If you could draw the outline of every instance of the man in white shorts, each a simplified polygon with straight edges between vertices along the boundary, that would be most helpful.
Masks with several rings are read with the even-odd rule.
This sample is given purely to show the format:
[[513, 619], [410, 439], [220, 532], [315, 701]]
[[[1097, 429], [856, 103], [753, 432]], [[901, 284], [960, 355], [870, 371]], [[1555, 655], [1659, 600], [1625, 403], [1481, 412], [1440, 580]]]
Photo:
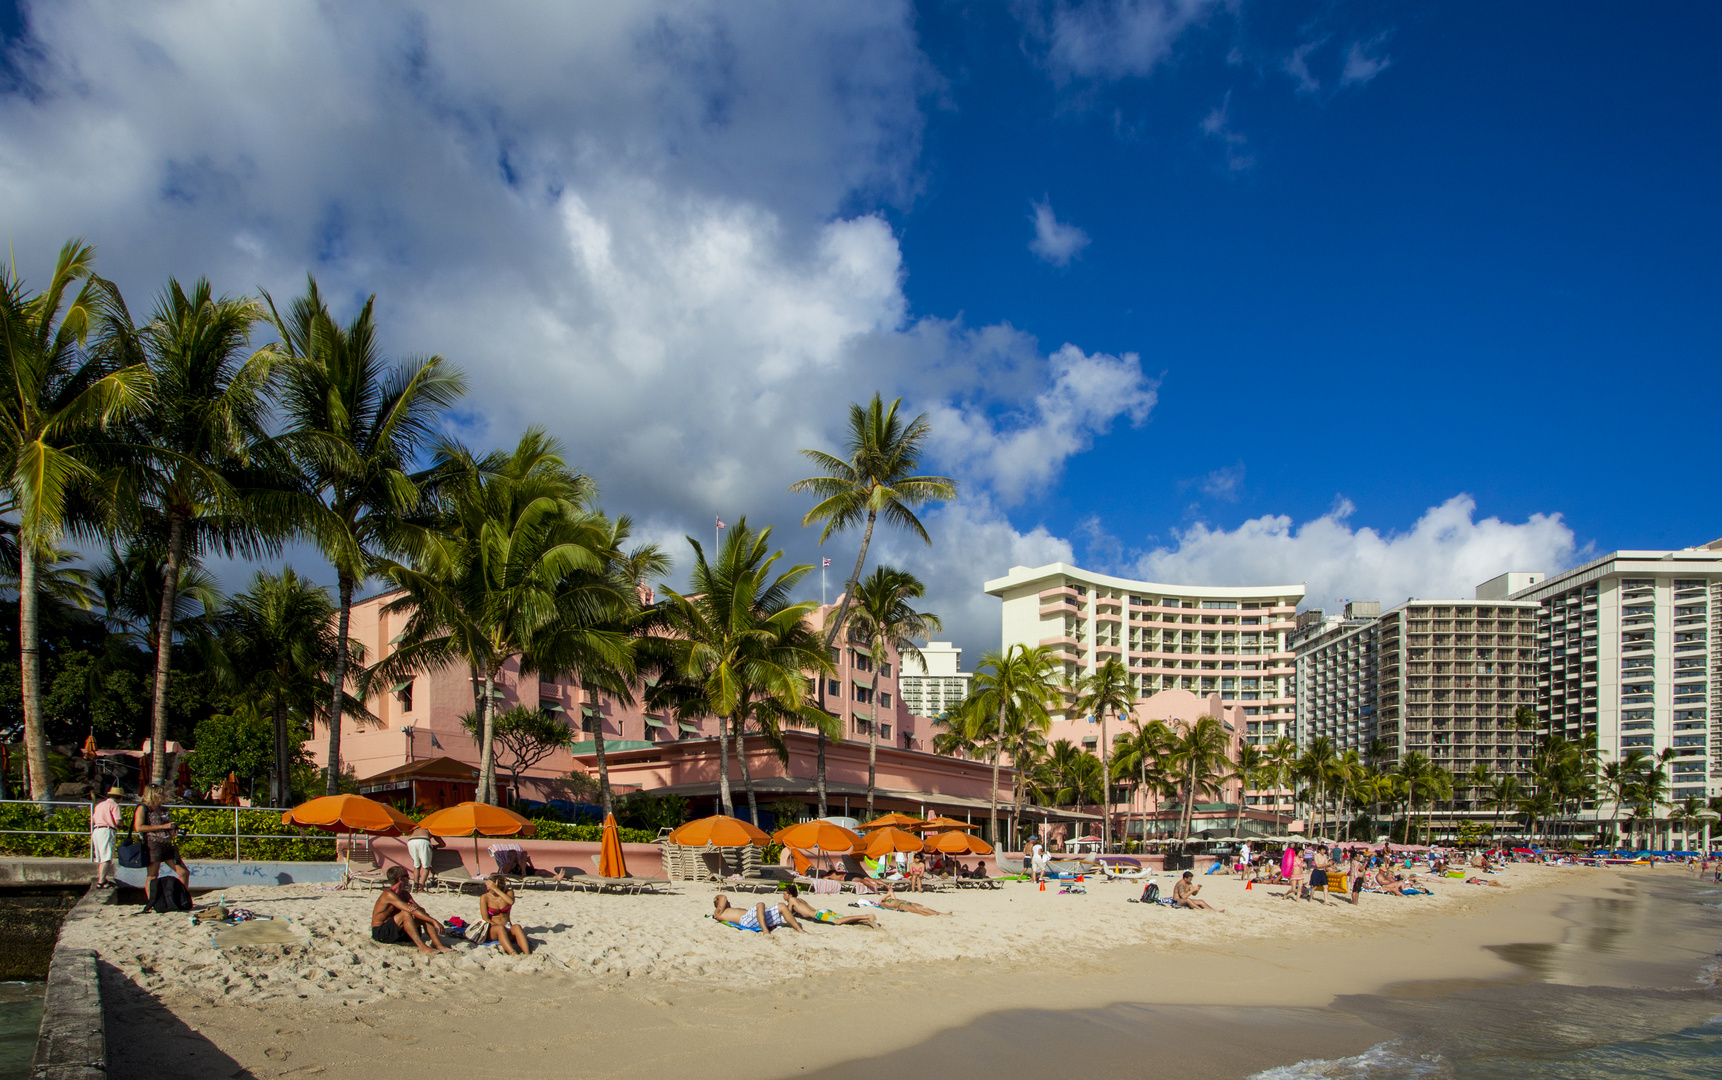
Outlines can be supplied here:
[[408, 835], [406, 843], [413, 867], [412, 876], [412, 888], [423, 890], [426, 886], [431, 873], [433, 849], [446, 847], [442, 837], [433, 834], [421, 826]]

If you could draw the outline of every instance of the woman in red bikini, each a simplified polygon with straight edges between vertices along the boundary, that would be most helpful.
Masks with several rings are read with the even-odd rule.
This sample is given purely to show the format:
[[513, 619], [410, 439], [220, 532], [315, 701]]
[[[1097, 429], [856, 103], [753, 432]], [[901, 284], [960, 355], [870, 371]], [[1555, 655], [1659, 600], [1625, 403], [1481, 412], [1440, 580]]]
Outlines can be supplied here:
[[496, 940], [504, 953], [527, 955], [531, 954], [531, 946], [522, 928], [512, 923], [510, 913], [515, 901], [514, 894], [508, 889], [506, 876], [499, 873], [486, 878], [486, 891], [480, 898], [480, 918], [488, 927], [485, 940]]

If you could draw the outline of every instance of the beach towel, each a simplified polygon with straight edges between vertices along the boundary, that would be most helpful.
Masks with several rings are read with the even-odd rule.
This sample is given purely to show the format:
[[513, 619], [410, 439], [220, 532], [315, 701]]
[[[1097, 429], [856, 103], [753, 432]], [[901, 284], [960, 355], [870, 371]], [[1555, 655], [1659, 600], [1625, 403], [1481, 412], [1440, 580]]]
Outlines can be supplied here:
[[1210, 876], [1217, 872], [1222, 868], [1222, 864], [1218, 860], [1209, 867], [1204, 876]]
[[756, 927], [749, 927], [716, 919], [713, 915], [707, 914], [704, 917], [720, 925], [746, 932], [764, 932]]
[[218, 949], [227, 949], [242, 946], [273, 944], [309, 945], [309, 936], [294, 926], [287, 918], [250, 920], [234, 923], [213, 924], [210, 936], [212, 945]]

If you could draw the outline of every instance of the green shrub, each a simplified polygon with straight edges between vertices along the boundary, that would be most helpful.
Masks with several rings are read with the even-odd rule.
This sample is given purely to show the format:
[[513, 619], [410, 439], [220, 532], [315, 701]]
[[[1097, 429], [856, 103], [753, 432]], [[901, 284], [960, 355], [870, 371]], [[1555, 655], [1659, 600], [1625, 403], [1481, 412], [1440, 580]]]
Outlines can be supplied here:
[[[538, 819], [536, 839], [545, 840], [587, 842], [601, 842], [603, 829], [601, 825], [575, 825], [553, 820]], [[657, 833], [652, 830], [619, 827], [622, 843], [657, 843]]]

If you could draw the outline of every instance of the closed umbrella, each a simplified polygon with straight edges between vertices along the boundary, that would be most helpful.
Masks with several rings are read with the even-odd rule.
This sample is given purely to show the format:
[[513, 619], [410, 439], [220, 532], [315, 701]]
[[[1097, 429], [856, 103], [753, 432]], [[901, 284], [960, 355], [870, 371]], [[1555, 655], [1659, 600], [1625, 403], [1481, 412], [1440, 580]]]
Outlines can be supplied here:
[[621, 878], [628, 877], [629, 873], [625, 864], [618, 827], [613, 814], [606, 814], [602, 835], [602, 841], [599, 865], [599, 876], [607, 878]]
[[478, 869], [479, 861], [477, 839], [478, 835], [491, 836], [534, 836], [538, 827], [534, 822], [503, 807], [469, 801], [434, 812], [422, 819], [419, 825], [437, 836], [473, 836], [474, 868]]

